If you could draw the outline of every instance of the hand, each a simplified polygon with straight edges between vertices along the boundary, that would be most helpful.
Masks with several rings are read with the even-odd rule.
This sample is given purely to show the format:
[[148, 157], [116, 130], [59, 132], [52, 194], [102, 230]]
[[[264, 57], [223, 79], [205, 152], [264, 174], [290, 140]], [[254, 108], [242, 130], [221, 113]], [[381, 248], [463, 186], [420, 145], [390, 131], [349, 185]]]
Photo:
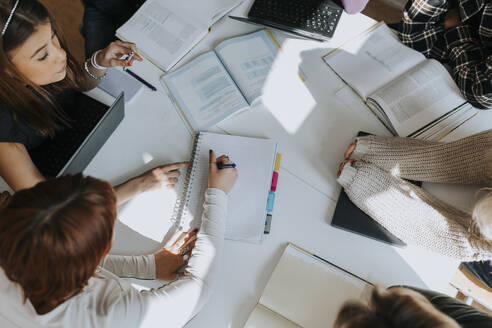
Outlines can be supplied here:
[[354, 142], [348, 145], [347, 149], [344, 154], [344, 159], [349, 159], [356, 147], [356, 142]]
[[181, 235], [172, 245], [163, 247], [162, 249], [155, 253], [154, 253], [156, 269], [156, 279], [167, 281], [171, 281], [177, 278], [179, 273], [175, 272], [184, 265], [185, 265], [191, 254], [197, 238], [197, 231], [195, 230], [188, 233], [181, 233]]
[[351, 159], [347, 159], [345, 160], [341, 163], [339, 165], [337, 173], [337, 179], [340, 176], [343, 170], [344, 166], [348, 163], [350, 163], [352, 165], [354, 162], [355, 161]]
[[445, 15], [444, 28], [447, 29], [457, 26], [460, 24], [460, 18], [458, 9], [455, 8], [448, 11]]
[[0, 211], [4, 209], [8, 204], [11, 198], [11, 195], [6, 191], [5, 191], [0, 194]]
[[169, 188], [173, 188], [177, 184], [180, 173], [179, 169], [191, 166], [192, 162], [180, 162], [178, 163], [168, 164], [153, 169], [146, 172], [140, 176], [135, 179], [138, 181], [138, 191], [143, 192], [158, 188], [163, 185]]
[[[103, 49], [97, 54], [96, 59], [96, 63], [101, 66], [107, 67], [124, 66], [132, 66], [134, 60], [143, 61], [142, 57], [138, 55], [136, 45], [133, 43], [116, 40], [108, 45], [105, 49]], [[135, 54], [133, 58], [129, 63], [128, 60], [120, 59], [123, 55], [129, 55], [132, 50]]]
[[230, 168], [218, 169], [217, 163], [227, 164], [231, 163], [227, 156], [223, 155], [217, 158], [213, 150], [210, 150], [209, 161], [208, 188], [216, 188], [224, 191], [226, 194], [230, 192], [237, 178], [238, 174], [236, 168]]

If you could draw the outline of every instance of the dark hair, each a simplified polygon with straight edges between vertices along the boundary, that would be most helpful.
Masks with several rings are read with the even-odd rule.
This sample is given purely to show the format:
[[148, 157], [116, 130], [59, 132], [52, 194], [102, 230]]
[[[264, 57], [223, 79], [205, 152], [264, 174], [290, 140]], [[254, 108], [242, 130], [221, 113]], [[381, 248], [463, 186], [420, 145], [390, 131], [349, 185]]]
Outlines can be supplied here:
[[[349, 301], [341, 308], [335, 321], [334, 328], [449, 328], [449, 322], [445, 321], [427, 308], [412, 295], [407, 293], [404, 288], [394, 288], [387, 290], [382, 290], [375, 288], [370, 297], [369, 303], [358, 301]], [[424, 300], [432, 310], [433, 305], [425, 299]]]
[[116, 197], [112, 186], [107, 182], [79, 174], [72, 176], [66, 176], [39, 183], [33, 188], [21, 190], [14, 194], [5, 208], [0, 211], [0, 264], [8, 278], [22, 287], [25, 301], [30, 300], [39, 315], [47, 313], [70, 297], [80, 292], [94, 274], [97, 267], [111, 245], [116, 214]]
[[[10, 110], [15, 121], [24, 123], [44, 136], [53, 136], [55, 132], [67, 126], [68, 122], [63, 110], [54, 102], [53, 94], [68, 88], [78, 88], [83, 82], [84, 75], [81, 67], [69, 53], [54, 21], [45, 7], [38, 0], [20, 0], [18, 6], [13, 15], [5, 34], [0, 39], [0, 103]], [[67, 75], [62, 81], [45, 86], [35, 85], [19, 72], [9, 57], [9, 53], [21, 45], [36, 31], [37, 27], [50, 22], [53, 29], [60, 42], [60, 46], [67, 51]], [[0, 16], [1, 28], [3, 28], [9, 16], [16, 1], [12, 0], [0, 0]]]

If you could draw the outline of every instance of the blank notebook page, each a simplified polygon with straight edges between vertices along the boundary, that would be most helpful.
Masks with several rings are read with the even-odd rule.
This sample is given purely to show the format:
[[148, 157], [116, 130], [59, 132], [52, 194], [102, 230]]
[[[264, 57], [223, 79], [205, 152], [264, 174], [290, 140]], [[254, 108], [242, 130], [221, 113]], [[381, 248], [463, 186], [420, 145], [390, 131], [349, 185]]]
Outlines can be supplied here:
[[316, 258], [294, 246], [289, 244], [276, 267], [264, 291], [259, 303], [304, 328], [322, 328], [331, 327], [342, 304], [349, 299], [363, 299], [371, 289], [371, 285], [323, 261]]
[[191, 222], [189, 226], [198, 227], [203, 209], [204, 193], [207, 187], [209, 162], [209, 149], [213, 149], [218, 157], [223, 154], [228, 155], [231, 161], [237, 164], [238, 178], [228, 197], [228, 209], [226, 225], [226, 239], [240, 240], [259, 244], [262, 238], [265, 224], [267, 199], [272, 177], [273, 167], [277, 146], [276, 142], [266, 139], [250, 138], [209, 133], [200, 133], [197, 143], [191, 185], [187, 217], [182, 220], [186, 229], [186, 222]]

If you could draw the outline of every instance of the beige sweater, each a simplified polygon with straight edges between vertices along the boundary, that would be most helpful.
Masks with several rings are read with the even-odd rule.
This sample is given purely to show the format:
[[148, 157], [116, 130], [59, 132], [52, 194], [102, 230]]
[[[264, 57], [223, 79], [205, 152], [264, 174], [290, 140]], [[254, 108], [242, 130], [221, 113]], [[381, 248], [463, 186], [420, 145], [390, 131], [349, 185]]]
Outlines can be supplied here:
[[352, 201], [365, 212], [399, 238], [409, 244], [419, 245], [431, 250], [463, 261], [492, 259], [492, 242], [486, 241], [472, 223], [472, 215], [445, 203], [404, 179], [432, 182], [464, 184], [492, 184], [492, 129], [484, 132], [454, 142], [446, 143], [423, 141], [415, 139], [371, 136], [358, 138], [357, 145], [352, 157], [355, 161], [353, 166], [346, 164], [338, 180]]

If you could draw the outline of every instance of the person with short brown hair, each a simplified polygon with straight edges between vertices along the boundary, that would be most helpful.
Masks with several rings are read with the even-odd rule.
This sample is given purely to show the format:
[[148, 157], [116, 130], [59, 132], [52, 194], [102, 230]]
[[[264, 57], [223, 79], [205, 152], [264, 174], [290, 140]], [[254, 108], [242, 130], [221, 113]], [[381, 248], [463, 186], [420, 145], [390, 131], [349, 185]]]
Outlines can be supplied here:
[[[104, 181], [80, 175], [66, 176], [39, 183], [35, 187], [18, 191], [10, 198], [7, 193], [0, 194], [0, 327], [96, 327], [182, 327], [198, 312], [210, 296], [217, 273], [218, 260], [223, 247], [227, 206], [227, 194], [233, 186], [237, 177], [237, 170], [233, 168], [218, 169], [218, 163], [226, 164], [230, 163], [227, 156], [216, 158], [214, 152], [210, 151], [208, 188], [205, 193], [201, 226], [199, 230], [183, 234], [172, 244], [150, 255], [128, 256], [107, 255], [111, 247], [116, 216], [116, 195], [111, 185]], [[169, 282], [156, 289], [139, 291], [119, 277], [162, 280]], [[178, 271], [183, 266], [185, 271]]]
[[461, 328], [479, 328], [492, 327], [492, 317], [483, 312], [446, 295], [431, 291], [406, 287], [393, 287], [387, 290], [374, 289], [368, 302], [356, 301], [349, 301], [341, 307], [333, 328]]

